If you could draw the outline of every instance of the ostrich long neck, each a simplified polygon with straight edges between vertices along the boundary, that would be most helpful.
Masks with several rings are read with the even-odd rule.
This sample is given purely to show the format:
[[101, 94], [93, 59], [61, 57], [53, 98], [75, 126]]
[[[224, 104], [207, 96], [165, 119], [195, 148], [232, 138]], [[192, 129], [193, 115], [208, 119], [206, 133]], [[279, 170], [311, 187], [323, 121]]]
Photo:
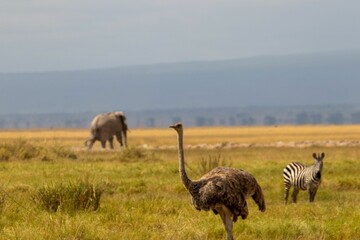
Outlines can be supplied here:
[[178, 145], [179, 163], [179, 170], [181, 179], [184, 185], [187, 189], [189, 189], [191, 182], [191, 181], [188, 177], [185, 170], [184, 152], [183, 145], [183, 133], [181, 132], [179, 133], [178, 134]]

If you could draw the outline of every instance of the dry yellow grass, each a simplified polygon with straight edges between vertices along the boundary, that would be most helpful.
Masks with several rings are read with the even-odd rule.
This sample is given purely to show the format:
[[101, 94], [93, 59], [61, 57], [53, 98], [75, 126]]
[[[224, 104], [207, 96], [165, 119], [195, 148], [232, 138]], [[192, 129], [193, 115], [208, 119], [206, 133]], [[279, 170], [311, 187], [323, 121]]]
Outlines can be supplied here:
[[199, 128], [189, 129], [185, 132], [187, 141], [191, 144], [195, 144], [205, 140], [206, 138], [206, 143], [215, 143], [220, 141], [240, 143], [268, 143], [281, 141], [285, 142], [296, 141], [318, 141], [335, 140], [339, 141], [344, 140], [352, 141], [360, 140], [360, 125], [349, 125], [345, 126], [289, 126], [267, 127], [225, 127], [203, 128]]
[[[331, 126], [327, 125], [319, 126], [281, 126], [275, 127], [271, 126], [263, 127], [215, 127], [193, 128], [185, 128], [185, 144], [213, 144], [231, 142], [229, 143], [250, 144], [265, 144], [277, 142], [294, 142], [309, 141], [313, 142], [330, 141], [360, 141], [360, 125]], [[89, 131], [86, 129], [47, 129], [45, 130], [40, 129], [36, 130], [4, 130], [0, 131], [0, 142], [17, 139], [29, 139], [46, 144], [52, 144], [55, 142], [60, 142], [65, 145], [77, 147], [83, 147], [83, 143], [89, 136]], [[153, 147], [175, 144], [174, 137], [174, 133], [167, 128], [159, 128], [157, 129], [132, 129], [128, 135], [130, 146], [137, 146], [146, 144]]]
[[3, 140], [11, 140], [20, 138], [25, 139], [43, 140], [44, 139], [82, 139], [88, 137], [89, 134], [87, 130], [79, 129], [32, 129], [30, 130], [1, 130], [0, 133], [0, 139]]

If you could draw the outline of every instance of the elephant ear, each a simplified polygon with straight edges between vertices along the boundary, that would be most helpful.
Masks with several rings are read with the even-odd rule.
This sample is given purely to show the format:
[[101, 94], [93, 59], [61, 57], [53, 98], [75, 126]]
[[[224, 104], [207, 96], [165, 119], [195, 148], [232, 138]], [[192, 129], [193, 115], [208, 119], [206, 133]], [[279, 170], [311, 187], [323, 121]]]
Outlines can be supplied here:
[[128, 131], [128, 126], [126, 120], [126, 118], [123, 112], [115, 112], [115, 115], [121, 123], [124, 128], [123, 130], [126, 131]]

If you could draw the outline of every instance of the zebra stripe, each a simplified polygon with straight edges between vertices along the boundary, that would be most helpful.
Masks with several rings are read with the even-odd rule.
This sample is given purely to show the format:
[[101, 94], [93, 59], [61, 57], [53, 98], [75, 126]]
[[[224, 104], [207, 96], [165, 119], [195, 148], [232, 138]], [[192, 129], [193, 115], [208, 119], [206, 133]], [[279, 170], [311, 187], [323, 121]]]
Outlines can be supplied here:
[[299, 179], [299, 175], [301, 172], [301, 171], [305, 169], [305, 166], [302, 164], [297, 162], [293, 162], [293, 163], [288, 164], [283, 173], [285, 184], [288, 185], [300, 186], [301, 179]]

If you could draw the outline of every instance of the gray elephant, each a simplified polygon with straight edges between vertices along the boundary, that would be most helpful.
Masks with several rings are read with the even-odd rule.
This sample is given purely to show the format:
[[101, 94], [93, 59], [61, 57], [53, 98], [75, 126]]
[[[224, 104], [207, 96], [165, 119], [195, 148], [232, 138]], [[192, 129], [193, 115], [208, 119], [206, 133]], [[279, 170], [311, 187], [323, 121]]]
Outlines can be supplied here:
[[109, 141], [111, 150], [114, 148], [113, 143], [114, 134], [121, 146], [127, 147], [127, 134], [128, 128], [125, 115], [121, 112], [110, 112], [108, 113], [99, 114], [95, 116], [91, 124], [90, 129], [91, 137], [85, 141], [85, 146], [91, 149], [95, 141], [100, 141], [103, 149], [106, 147], [106, 141]]

